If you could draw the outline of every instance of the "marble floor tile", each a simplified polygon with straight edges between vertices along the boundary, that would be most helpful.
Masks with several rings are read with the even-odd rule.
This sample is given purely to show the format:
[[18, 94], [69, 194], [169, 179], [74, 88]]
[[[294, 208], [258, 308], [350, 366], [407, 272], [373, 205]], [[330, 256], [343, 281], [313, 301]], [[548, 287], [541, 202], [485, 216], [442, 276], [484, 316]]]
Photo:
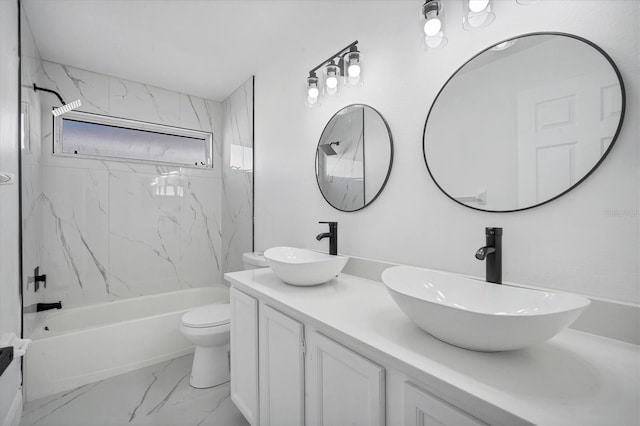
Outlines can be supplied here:
[[85, 426], [110, 425], [227, 426], [249, 425], [230, 399], [229, 383], [206, 389], [195, 389], [188, 384], [193, 355], [189, 355], [90, 384], [68, 391], [30, 402], [25, 403], [21, 426], [39, 425], [44, 426], [81, 425]]

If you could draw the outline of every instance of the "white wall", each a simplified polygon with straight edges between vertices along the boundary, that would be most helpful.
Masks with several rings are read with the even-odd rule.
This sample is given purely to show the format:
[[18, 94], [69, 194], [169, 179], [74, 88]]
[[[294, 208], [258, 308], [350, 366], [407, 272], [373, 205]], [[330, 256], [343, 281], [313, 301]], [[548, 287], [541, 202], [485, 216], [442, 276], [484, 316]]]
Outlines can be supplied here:
[[[12, 173], [18, 178], [19, 120], [18, 113], [19, 109], [18, 96], [19, 92], [18, 21], [18, 6], [17, 1], [2, 0], [0, 4], [0, 70], [0, 171]], [[18, 204], [19, 182], [11, 185], [0, 185], [0, 335], [13, 332], [20, 336], [21, 307], [19, 295], [19, 228], [20, 224]], [[11, 421], [8, 417], [16, 409], [19, 418], [21, 407], [11, 405], [20, 398], [21, 375], [20, 370], [20, 359], [15, 359], [0, 377], [0, 423]]]
[[[468, 33], [461, 29], [462, 7], [459, 0], [446, 1], [446, 29], [450, 43], [441, 51], [424, 51], [419, 17], [420, 1], [339, 2], [335, 14], [352, 16], [350, 27], [326, 26], [326, 32], [315, 34], [314, 42], [267, 65], [256, 76], [256, 219], [255, 240], [258, 251], [280, 244], [327, 250], [327, 241], [317, 242], [313, 236], [325, 229], [318, 220], [338, 220], [340, 253], [484, 276], [484, 264], [473, 257], [476, 249], [484, 244], [484, 226], [504, 226], [504, 280], [557, 289], [632, 303], [639, 303], [639, 147], [639, 1], [542, 1], [526, 6], [508, 0], [495, 1], [496, 22], [480, 32]], [[618, 142], [604, 163], [587, 181], [559, 200], [529, 211], [507, 214], [477, 212], [455, 204], [440, 192], [429, 177], [422, 156], [422, 131], [432, 100], [450, 75], [469, 58], [493, 43], [521, 34], [540, 31], [568, 32], [590, 39], [608, 52], [622, 72], [627, 92], [627, 113]], [[370, 207], [355, 213], [338, 212], [326, 203], [317, 189], [314, 172], [314, 152], [324, 125], [338, 109], [353, 103], [371, 104], [386, 118], [393, 134], [395, 153], [393, 169], [384, 192]], [[309, 70], [328, 55], [356, 39], [363, 54], [364, 88], [343, 92], [341, 97], [323, 100], [321, 107], [307, 110], [304, 105], [304, 82]]]

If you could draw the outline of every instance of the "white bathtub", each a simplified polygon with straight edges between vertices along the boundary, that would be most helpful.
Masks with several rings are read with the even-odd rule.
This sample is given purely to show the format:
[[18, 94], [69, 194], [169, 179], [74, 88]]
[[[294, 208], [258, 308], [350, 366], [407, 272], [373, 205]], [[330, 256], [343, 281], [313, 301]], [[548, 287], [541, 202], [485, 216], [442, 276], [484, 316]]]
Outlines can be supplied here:
[[187, 354], [195, 349], [183, 336], [179, 329], [181, 317], [185, 312], [195, 307], [207, 304], [228, 302], [228, 289], [221, 287], [184, 290], [56, 311], [52, 311], [44, 319], [44, 323], [31, 335], [32, 341], [25, 356], [24, 379], [26, 401], [36, 399]]

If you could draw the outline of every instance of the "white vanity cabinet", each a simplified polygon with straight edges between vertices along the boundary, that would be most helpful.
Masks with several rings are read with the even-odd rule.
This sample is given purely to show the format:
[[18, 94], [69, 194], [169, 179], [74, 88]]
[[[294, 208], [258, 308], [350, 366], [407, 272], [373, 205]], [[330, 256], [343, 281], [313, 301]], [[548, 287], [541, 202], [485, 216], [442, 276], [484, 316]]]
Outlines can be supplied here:
[[313, 330], [308, 331], [305, 339], [305, 328], [302, 323], [232, 287], [231, 292], [232, 315], [231, 338], [231, 398], [252, 426], [319, 425], [385, 425], [385, 392], [384, 369], [380, 366]]
[[[285, 285], [269, 268], [260, 270], [242, 271], [224, 274], [231, 285], [232, 399], [253, 426], [260, 424], [338, 425], [355, 424], [399, 426], [404, 425], [464, 425], [529, 426], [535, 424], [638, 424], [638, 374], [638, 347], [632, 345], [568, 330], [536, 348], [494, 354], [476, 353], [445, 344], [420, 330], [400, 311], [382, 283], [342, 273], [327, 284], [304, 288]], [[587, 394], [581, 392], [586, 384], [598, 390]]]
[[304, 424], [304, 343], [303, 324], [264, 304], [260, 302], [259, 307], [259, 375], [260, 425], [298, 426]]
[[230, 335], [231, 365], [230, 377], [231, 381], [231, 399], [242, 413], [250, 424], [254, 426], [258, 425], [259, 405], [258, 370], [258, 303], [256, 299], [231, 287], [230, 291], [231, 313]]
[[385, 425], [385, 369], [314, 330], [307, 334], [307, 359], [306, 374], [307, 406], [306, 425]]

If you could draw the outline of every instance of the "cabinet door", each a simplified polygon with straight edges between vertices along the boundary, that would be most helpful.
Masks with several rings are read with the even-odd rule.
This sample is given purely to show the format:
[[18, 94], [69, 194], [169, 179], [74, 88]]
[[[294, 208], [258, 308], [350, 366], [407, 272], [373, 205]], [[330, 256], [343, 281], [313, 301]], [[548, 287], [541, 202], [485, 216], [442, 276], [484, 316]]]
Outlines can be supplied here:
[[385, 425], [384, 369], [376, 364], [315, 331], [310, 331], [307, 335], [308, 354], [306, 367], [307, 415], [307, 425]]
[[259, 310], [259, 373], [260, 395], [260, 423], [264, 425], [285, 426], [285, 425], [298, 426], [304, 424], [304, 358], [303, 325], [299, 322], [266, 305], [261, 303]]
[[232, 287], [230, 291], [231, 309], [231, 399], [252, 426], [258, 426], [258, 311], [258, 305], [257, 300]]
[[405, 382], [404, 391], [404, 408], [405, 414], [404, 421], [404, 425], [411, 426], [459, 425], [463, 426], [472, 425], [483, 425], [483, 423], [448, 403], [408, 382]]

